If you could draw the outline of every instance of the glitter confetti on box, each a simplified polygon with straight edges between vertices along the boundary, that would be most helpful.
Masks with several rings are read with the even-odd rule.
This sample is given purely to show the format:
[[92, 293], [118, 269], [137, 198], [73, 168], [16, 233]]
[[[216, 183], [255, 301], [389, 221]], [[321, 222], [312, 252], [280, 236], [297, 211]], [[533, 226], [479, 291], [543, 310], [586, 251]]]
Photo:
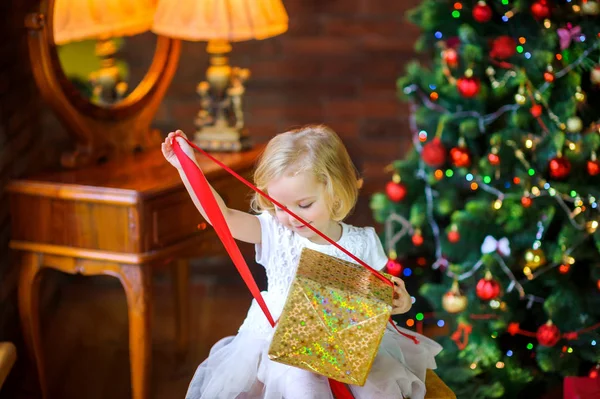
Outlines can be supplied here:
[[298, 269], [273, 337], [268, 353], [271, 360], [305, 369], [328, 377], [341, 382], [362, 386], [365, 382], [377, 352], [392, 310], [393, 288], [362, 266], [304, 248], [299, 261]]

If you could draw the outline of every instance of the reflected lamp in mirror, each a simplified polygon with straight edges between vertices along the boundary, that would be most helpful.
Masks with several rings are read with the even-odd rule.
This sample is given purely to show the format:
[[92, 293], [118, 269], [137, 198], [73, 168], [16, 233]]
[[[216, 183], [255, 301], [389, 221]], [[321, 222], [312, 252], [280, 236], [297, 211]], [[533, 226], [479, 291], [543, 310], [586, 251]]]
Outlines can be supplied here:
[[195, 119], [196, 132], [194, 136], [195, 143], [203, 149], [213, 151], [240, 151], [251, 146], [244, 123], [243, 100], [245, 89], [245, 83], [251, 74], [248, 69], [230, 66], [227, 55], [231, 52], [230, 42], [265, 39], [284, 33], [288, 27], [288, 16], [281, 0], [158, 0], [152, 31], [157, 34], [187, 41], [208, 41], [206, 52], [210, 55], [209, 67], [206, 72], [206, 79], [197, 85], [196, 91], [200, 98], [201, 108]]
[[124, 98], [128, 90], [128, 85], [121, 66], [117, 63], [115, 58], [118, 48], [115, 40], [122, 37], [135, 35], [148, 31], [151, 27], [156, 6], [156, 0], [56, 0], [54, 11], [53, 30], [54, 40], [57, 46], [92, 39], [96, 40], [95, 53], [101, 63], [99, 69], [90, 73], [88, 79], [91, 90], [91, 102], [103, 106], [116, 104]]

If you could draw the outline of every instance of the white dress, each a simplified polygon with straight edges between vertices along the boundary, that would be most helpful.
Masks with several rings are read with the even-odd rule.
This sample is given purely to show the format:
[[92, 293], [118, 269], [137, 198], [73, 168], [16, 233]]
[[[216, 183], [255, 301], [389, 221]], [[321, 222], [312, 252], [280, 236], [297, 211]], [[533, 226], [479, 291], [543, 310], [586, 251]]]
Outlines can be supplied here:
[[[333, 399], [327, 378], [302, 369], [289, 366], [270, 360], [267, 353], [274, 330], [254, 299], [246, 318], [236, 336], [223, 338], [213, 346], [208, 357], [198, 368], [189, 386], [185, 399]], [[399, 334], [388, 325], [367, 381], [363, 387], [349, 385], [355, 399], [398, 399], [404, 397], [423, 399], [425, 395], [425, 374], [427, 368], [436, 369], [435, 356], [443, 349], [435, 341], [408, 330], [402, 330], [419, 338], [419, 345]], [[355, 262], [332, 244], [316, 244], [286, 228], [273, 216], [266, 212], [257, 216], [261, 225], [261, 244], [256, 244], [256, 261], [265, 267], [268, 281], [268, 290], [262, 293], [266, 303], [274, 319], [278, 319], [283, 308], [297, 265], [302, 248], [307, 247], [348, 261]], [[382, 270], [388, 259], [373, 227], [360, 228], [342, 223], [343, 232], [338, 244], [375, 269]]]

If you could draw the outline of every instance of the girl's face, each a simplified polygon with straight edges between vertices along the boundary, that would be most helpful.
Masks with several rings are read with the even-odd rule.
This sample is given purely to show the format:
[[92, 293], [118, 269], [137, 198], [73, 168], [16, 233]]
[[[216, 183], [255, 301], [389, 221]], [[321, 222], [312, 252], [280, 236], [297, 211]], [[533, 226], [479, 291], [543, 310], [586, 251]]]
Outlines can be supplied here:
[[[317, 181], [311, 172], [301, 172], [292, 176], [285, 175], [270, 182], [267, 186], [267, 192], [274, 199], [317, 229], [334, 240], [339, 237], [340, 230], [337, 222], [331, 219], [331, 215], [326, 200], [325, 185]], [[275, 213], [280, 223], [302, 236], [316, 243], [326, 243], [321, 237], [286, 212], [275, 205]]]

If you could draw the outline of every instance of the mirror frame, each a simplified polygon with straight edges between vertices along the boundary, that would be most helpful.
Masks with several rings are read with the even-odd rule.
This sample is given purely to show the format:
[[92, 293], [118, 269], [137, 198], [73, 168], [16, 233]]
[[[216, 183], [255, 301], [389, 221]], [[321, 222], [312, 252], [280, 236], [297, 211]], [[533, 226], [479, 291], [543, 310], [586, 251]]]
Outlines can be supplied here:
[[57, 115], [75, 142], [72, 149], [63, 153], [60, 162], [64, 168], [76, 168], [96, 163], [101, 160], [117, 158], [153, 146], [158, 146], [162, 139], [160, 132], [151, 130], [151, 124], [177, 68], [181, 47], [180, 41], [157, 35], [156, 47], [152, 63], [142, 80], [134, 90], [118, 104], [102, 107], [92, 103], [83, 97], [66, 76], [61, 66], [53, 36], [53, 19], [55, 0], [41, 0], [39, 10], [26, 16], [25, 25], [28, 31], [28, 44], [32, 71], [43, 98]]

